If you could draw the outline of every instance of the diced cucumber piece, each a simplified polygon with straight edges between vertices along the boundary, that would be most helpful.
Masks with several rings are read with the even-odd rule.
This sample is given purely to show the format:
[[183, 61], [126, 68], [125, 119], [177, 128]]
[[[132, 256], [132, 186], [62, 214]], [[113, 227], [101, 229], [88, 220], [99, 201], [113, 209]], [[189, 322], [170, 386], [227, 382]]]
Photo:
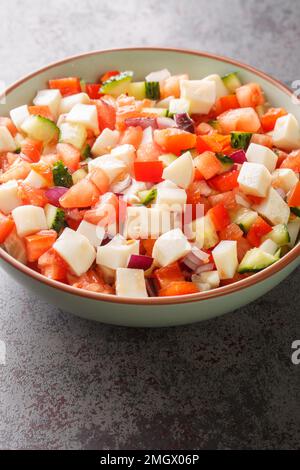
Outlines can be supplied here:
[[271, 265], [280, 259], [280, 254], [279, 250], [273, 255], [270, 254], [263, 251], [259, 248], [254, 248], [248, 251], [247, 251], [238, 268], [238, 272], [240, 273], [253, 272], [257, 272]]
[[133, 73], [132, 71], [125, 71], [117, 75], [113, 76], [103, 83], [100, 89], [100, 92], [105, 94], [109, 94], [113, 96], [117, 97], [120, 95], [128, 92], [130, 82], [132, 81]]
[[290, 221], [287, 225], [290, 238], [290, 241], [288, 245], [291, 249], [296, 243], [299, 235], [300, 229], [300, 218], [295, 218], [295, 219]]
[[157, 189], [155, 188], [153, 188], [149, 190], [139, 191], [138, 193], [138, 197], [139, 197], [142, 204], [146, 206], [155, 200], [157, 196]]
[[47, 223], [49, 229], [52, 229], [59, 233], [61, 229], [65, 226], [65, 213], [62, 209], [50, 204], [47, 204], [44, 209]]
[[150, 113], [157, 116], [158, 117], [166, 117], [168, 114], [168, 110], [163, 108], [158, 108], [144, 107], [146, 108], [142, 108], [142, 113], [146, 113], [150, 114]]
[[259, 247], [260, 249], [266, 253], [273, 255], [277, 252], [278, 248], [278, 246], [273, 240], [269, 239], [268, 239], [264, 241], [263, 242]]
[[291, 207], [290, 209], [292, 213], [296, 215], [298, 217], [300, 217], [300, 207]]
[[129, 83], [128, 90], [128, 95], [133, 97], [138, 100], [142, 100], [146, 98], [146, 91], [145, 82], [131, 82], [133, 83]]
[[77, 123], [63, 122], [60, 127], [60, 134], [59, 141], [70, 144], [79, 149], [81, 149], [87, 137], [87, 132], [85, 127], [81, 124]]
[[252, 133], [248, 132], [244, 132], [232, 131], [231, 134], [231, 146], [236, 149], [242, 149], [246, 150], [249, 145], [252, 135]]
[[174, 99], [170, 101], [169, 106], [169, 116], [173, 116], [175, 114], [182, 114], [189, 113], [190, 105], [190, 101], [184, 98], [177, 98], [179, 99]]
[[69, 188], [73, 185], [73, 182], [72, 177], [68, 170], [68, 169], [60, 159], [59, 161], [58, 161], [54, 164], [52, 169], [53, 177], [53, 181], [55, 186], [61, 186]]
[[267, 234], [263, 239], [265, 240], [269, 239], [276, 243], [279, 247], [286, 245], [290, 242], [290, 237], [288, 229], [288, 226], [285, 224], [278, 224], [272, 228], [272, 231]]
[[224, 84], [230, 93], [234, 93], [236, 89], [240, 87], [242, 84], [238, 76], [237, 72], [232, 72], [228, 74], [227, 74], [224, 76], [222, 78]]
[[220, 130], [221, 132], [221, 126], [218, 120], [211, 120], [207, 122], [209, 123], [208, 124], [212, 127], [219, 132]]
[[250, 210], [246, 208], [241, 208], [237, 213], [233, 219], [233, 222], [237, 224], [242, 229], [244, 233], [247, 233], [252, 225], [254, 223], [258, 216], [257, 212]]
[[162, 161], [164, 166], [166, 167], [175, 161], [177, 158], [174, 154], [170, 153], [168, 154], [164, 154], [158, 157], [158, 160]]
[[91, 148], [89, 144], [86, 144], [83, 148], [81, 152], [81, 160], [86, 160], [87, 158], [91, 158]]
[[23, 132], [24, 132], [31, 138], [37, 140], [43, 141], [44, 143], [48, 143], [55, 139], [59, 138], [59, 129], [54, 122], [44, 117], [37, 115], [32, 115], [26, 118], [21, 127]]
[[160, 86], [159, 82], [145, 82], [146, 99], [147, 98], [153, 100], [159, 100], [160, 98]]
[[234, 162], [230, 157], [220, 153], [217, 153], [216, 156], [220, 162], [222, 166], [223, 172], [229, 171], [233, 166], [234, 164]]
[[203, 249], [208, 249], [214, 247], [218, 243], [219, 239], [213, 223], [210, 218], [208, 214], [204, 216], [199, 218], [193, 221], [191, 225], [192, 233], [195, 234], [196, 241], [198, 242], [199, 246], [205, 248]]

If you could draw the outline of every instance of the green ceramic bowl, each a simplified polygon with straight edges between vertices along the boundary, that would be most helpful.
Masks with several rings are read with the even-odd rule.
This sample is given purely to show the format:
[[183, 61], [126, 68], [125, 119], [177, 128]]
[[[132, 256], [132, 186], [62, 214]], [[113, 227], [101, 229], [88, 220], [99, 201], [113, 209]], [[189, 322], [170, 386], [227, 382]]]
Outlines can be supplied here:
[[[299, 244], [278, 262], [261, 272], [234, 284], [207, 292], [179, 297], [130, 299], [88, 292], [50, 280], [20, 263], [7, 254], [4, 250], [0, 248], [1, 262], [3, 267], [14, 279], [60, 308], [85, 318], [118, 325], [149, 327], [171, 326], [201, 321], [229, 312], [253, 301], [277, 285], [293, 271], [299, 264], [300, 245]], [[66, 76], [79, 76], [91, 82], [97, 79], [100, 73], [112, 69], [132, 69], [140, 80], [151, 71], [167, 67], [173, 74], [188, 73], [192, 79], [200, 78], [213, 73], [225, 74], [237, 70], [244, 82], [254, 81], [261, 84], [270, 103], [283, 107], [294, 114], [300, 122], [300, 107], [293, 103], [290, 91], [283, 85], [260, 71], [230, 59], [200, 52], [158, 48], [130, 48], [125, 49], [98, 51], [68, 58], [50, 65], [20, 80], [8, 89], [6, 104], [0, 104], [0, 115], [8, 115], [10, 108], [32, 101], [38, 89], [44, 88], [49, 79]]]

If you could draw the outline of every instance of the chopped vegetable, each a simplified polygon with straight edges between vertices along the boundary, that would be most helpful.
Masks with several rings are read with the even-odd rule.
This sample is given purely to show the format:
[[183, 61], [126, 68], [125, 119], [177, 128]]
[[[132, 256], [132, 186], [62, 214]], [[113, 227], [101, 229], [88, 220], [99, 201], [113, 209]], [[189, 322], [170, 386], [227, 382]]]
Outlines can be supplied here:
[[72, 177], [68, 170], [68, 169], [61, 160], [54, 164], [52, 172], [53, 172], [53, 181], [56, 186], [63, 186], [67, 188], [72, 187], [73, 183]]

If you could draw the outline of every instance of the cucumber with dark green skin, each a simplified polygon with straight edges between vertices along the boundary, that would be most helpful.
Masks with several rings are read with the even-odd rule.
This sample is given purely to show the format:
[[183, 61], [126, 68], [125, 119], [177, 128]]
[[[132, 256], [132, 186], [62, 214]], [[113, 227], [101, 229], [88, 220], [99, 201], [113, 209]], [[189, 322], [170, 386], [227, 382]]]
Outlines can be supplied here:
[[159, 100], [160, 98], [160, 86], [159, 82], [145, 82], [146, 99], [147, 98], [153, 100]]
[[298, 217], [300, 217], [300, 207], [291, 207], [290, 209], [292, 213], [293, 213]]
[[220, 153], [216, 153], [216, 156], [220, 162], [222, 166], [223, 170], [223, 172], [229, 171], [232, 168], [234, 164], [234, 162], [230, 157]]
[[269, 266], [278, 261], [280, 257], [281, 252], [280, 248], [274, 255], [269, 254], [258, 248], [253, 248], [246, 253], [240, 264], [237, 271], [241, 274], [249, 272], [257, 272]]
[[81, 160], [86, 160], [87, 158], [91, 158], [91, 148], [89, 144], [86, 144], [83, 149], [81, 153]]
[[157, 189], [155, 188], [152, 189], [138, 192], [138, 195], [140, 199], [142, 204], [146, 206], [155, 200], [157, 195]]
[[45, 214], [47, 222], [49, 228], [55, 230], [58, 234], [61, 230], [61, 229], [65, 227], [65, 212], [60, 208], [54, 206], [50, 204], [45, 205]]
[[131, 81], [133, 76], [133, 72], [131, 71], [125, 71], [117, 75], [113, 76], [103, 83], [100, 89], [100, 92], [105, 94], [109, 94], [116, 97], [122, 94], [127, 92]]
[[242, 84], [238, 76], [237, 72], [232, 72], [222, 77], [222, 80], [224, 84], [230, 93], [234, 93], [235, 92], [237, 88], [238, 88], [243, 85]]
[[73, 185], [73, 182], [71, 174], [70, 174], [68, 169], [61, 160], [60, 160], [55, 163], [54, 164], [52, 170], [53, 177], [53, 181], [55, 186], [61, 186], [69, 188]]
[[270, 239], [274, 242], [280, 247], [287, 245], [290, 241], [290, 237], [287, 225], [285, 224], [280, 224], [273, 226], [272, 231], [270, 231], [264, 238], [263, 236], [263, 240]]
[[231, 147], [237, 149], [242, 149], [246, 150], [248, 148], [252, 135], [252, 133], [248, 132], [244, 132], [232, 131], [231, 134]]

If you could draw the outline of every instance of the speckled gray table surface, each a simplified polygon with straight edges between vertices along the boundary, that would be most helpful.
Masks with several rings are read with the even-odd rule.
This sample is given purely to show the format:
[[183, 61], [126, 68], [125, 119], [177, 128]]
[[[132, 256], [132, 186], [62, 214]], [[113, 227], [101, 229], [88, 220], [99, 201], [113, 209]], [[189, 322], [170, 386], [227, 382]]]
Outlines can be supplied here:
[[[291, 363], [291, 342], [300, 338], [299, 299], [299, 268], [281, 285], [251, 305], [215, 320], [185, 327], [156, 330], [138, 330], [106, 326], [82, 320], [59, 310], [29, 293], [0, 270], [0, 340], [7, 344], [6, 365], [0, 367], [0, 448], [51, 449], [170, 449], [297, 448], [300, 442], [300, 367]], [[238, 1], [172, 0], [123, 1], [47, 0], [11, 0], [0, 4], [0, 79], [9, 83], [39, 67], [68, 55], [94, 49], [131, 45], [160, 45], [193, 48], [231, 56], [256, 66], [282, 80], [291, 81], [299, 78], [300, 8], [297, 0]]]

